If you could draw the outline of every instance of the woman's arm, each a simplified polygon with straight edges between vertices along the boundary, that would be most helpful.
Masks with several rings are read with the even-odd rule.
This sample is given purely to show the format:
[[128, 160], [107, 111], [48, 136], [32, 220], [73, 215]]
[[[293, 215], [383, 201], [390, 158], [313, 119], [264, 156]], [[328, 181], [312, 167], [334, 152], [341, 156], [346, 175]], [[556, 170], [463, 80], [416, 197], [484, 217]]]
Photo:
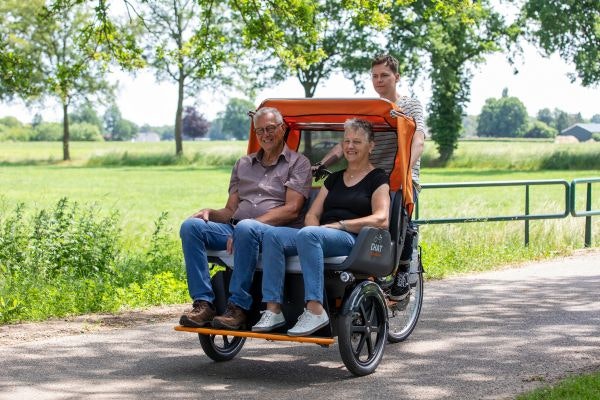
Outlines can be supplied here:
[[323, 210], [324, 201], [328, 193], [327, 187], [322, 186], [320, 190], [308, 211], [305, 216], [305, 226], [320, 226], [320, 218], [322, 214]]

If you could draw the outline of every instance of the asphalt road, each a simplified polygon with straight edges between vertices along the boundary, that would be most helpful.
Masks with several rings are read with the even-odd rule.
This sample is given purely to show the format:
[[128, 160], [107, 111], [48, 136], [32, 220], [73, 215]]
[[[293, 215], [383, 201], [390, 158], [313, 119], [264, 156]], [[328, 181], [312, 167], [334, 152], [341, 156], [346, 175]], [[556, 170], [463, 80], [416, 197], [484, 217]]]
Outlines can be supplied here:
[[231, 362], [215, 363], [203, 354], [196, 335], [172, 330], [176, 321], [97, 333], [58, 337], [0, 348], [0, 399], [78, 399], [149, 398], [254, 399], [359, 399], [370, 398], [403, 399], [511, 399], [518, 393], [571, 374], [600, 370], [600, 251], [577, 256], [533, 264], [523, 267], [426, 283], [424, 305], [420, 320], [412, 336], [405, 342], [387, 346], [384, 357], [376, 372], [370, 376], [355, 378], [343, 367], [336, 344], [328, 348], [290, 343], [272, 343], [255, 339], [248, 340], [242, 352]]

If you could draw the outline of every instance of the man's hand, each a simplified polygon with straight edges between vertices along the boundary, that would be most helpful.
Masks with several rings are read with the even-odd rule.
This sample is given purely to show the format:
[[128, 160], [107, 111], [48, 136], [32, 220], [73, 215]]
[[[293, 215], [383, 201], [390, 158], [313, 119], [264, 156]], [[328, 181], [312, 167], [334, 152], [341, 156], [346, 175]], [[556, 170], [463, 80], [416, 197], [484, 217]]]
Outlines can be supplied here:
[[227, 240], [226, 249], [227, 253], [229, 254], [233, 254], [233, 237], [231, 236], [229, 236]]
[[330, 174], [331, 174], [331, 171], [327, 170], [325, 165], [320, 162], [318, 162], [311, 167], [311, 172], [316, 181], [317, 181], [321, 180], [325, 178]]
[[205, 221], [209, 221], [210, 211], [210, 209], [202, 209], [198, 211], [191, 216], [193, 218], [197, 218], [202, 219]]

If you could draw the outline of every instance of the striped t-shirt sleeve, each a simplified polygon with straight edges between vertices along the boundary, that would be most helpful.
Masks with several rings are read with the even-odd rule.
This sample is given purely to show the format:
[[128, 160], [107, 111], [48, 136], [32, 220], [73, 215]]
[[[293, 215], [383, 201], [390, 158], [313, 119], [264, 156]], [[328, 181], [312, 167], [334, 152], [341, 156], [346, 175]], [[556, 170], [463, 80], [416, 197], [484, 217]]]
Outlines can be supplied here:
[[427, 138], [427, 131], [425, 125], [423, 108], [420, 102], [416, 99], [406, 96], [402, 96], [397, 100], [396, 104], [401, 108], [402, 112], [411, 117], [414, 118], [416, 125], [416, 131], [422, 132]]

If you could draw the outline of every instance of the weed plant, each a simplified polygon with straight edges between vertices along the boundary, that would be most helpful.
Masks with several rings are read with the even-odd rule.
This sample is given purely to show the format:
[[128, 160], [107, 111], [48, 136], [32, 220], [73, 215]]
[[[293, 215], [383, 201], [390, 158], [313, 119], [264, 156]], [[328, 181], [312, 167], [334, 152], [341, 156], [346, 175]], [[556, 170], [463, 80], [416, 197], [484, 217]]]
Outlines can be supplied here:
[[100, 216], [98, 205], [82, 207], [63, 198], [50, 210], [43, 209], [32, 213], [28, 219], [25, 215], [25, 205], [19, 204], [11, 211], [0, 209], [0, 324], [24, 320], [38, 320], [50, 317], [101, 311], [114, 311], [124, 307], [137, 307], [150, 305], [183, 302], [187, 296], [179, 247], [165, 227], [166, 214], [162, 214], [155, 223], [155, 228], [147, 248], [125, 251], [121, 234], [119, 216], [114, 212], [106, 216]]

